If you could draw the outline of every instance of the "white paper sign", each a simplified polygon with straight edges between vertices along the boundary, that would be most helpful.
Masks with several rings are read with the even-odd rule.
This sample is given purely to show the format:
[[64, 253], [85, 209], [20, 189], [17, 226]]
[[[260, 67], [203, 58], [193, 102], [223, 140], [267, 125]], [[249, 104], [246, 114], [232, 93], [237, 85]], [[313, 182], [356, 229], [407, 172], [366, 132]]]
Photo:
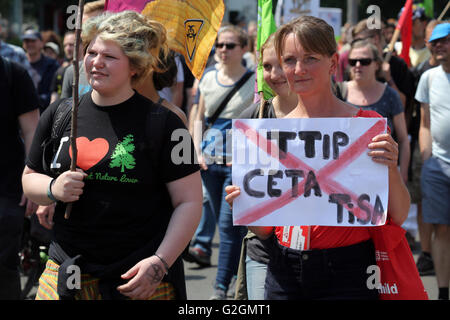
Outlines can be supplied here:
[[275, 19], [277, 26], [288, 23], [290, 21], [300, 16], [306, 15], [318, 17], [319, 13], [320, 4], [320, 0], [279, 0], [275, 12]]
[[233, 220], [235, 225], [275, 226], [304, 225], [340, 226], [376, 226], [385, 224], [388, 204], [388, 166], [375, 163], [367, 154], [369, 150], [367, 146], [373, 137], [386, 131], [386, 118], [318, 118], [316, 119], [245, 119], [233, 120], [233, 143], [232, 176], [233, 184], [240, 187], [241, 195], [233, 202]]

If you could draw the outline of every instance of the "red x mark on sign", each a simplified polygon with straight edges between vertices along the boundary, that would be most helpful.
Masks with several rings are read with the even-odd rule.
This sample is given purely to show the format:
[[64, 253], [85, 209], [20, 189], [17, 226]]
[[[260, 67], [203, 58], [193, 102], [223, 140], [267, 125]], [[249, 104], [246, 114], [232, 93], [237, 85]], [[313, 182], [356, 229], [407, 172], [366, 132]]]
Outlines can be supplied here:
[[[337, 182], [331, 179], [341, 170], [347, 166], [364, 152], [373, 137], [385, 131], [385, 119], [380, 119], [343, 152], [337, 160], [331, 162], [323, 167], [317, 172], [312, 168], [289, 152], [285, 153], [273, 142], [268, 140], [262, 136], [255, 130], [240, 120], [234, 122], [234, 128], [242, 131], [245, 136], [265, 152], [271, 156], [274, 154], [279, 154], [279, 160], [286, 168], [313, 171], [319, 184], [324, 192], [328, 194], [343, 193], [348, 194], [353, 203], [358, 203], [358, 196]], [[237, 225], [248, 225], [268, 215], [274, 211], [288, 204], [304, 193], [305, 179], [298, 184], [297, 197], [292, 197], [292, 189], [282, 193], [280, 197], [268, 200], [259, 204], [240, 214], [233, 222]], [[365, 220], [367, 213], [363, 211], [357, 206], [349, 207], [347, 203], [341, 203], [345, 208], [350, 211], [359, 219]], [[366, 204], [373, 212], [373, 206], [369, 203]], [[278, 151], [272, 154], [272, 150]]]

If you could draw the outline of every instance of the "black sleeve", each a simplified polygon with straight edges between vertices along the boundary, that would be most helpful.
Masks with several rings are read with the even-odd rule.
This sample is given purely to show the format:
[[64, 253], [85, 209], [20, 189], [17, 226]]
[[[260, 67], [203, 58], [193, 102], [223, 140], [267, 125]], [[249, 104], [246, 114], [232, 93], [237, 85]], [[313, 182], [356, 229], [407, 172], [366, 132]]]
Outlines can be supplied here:
[[26, 165], [33, 170], [38, 172], [43, 173], [42, 158], [42, 149], [41, 145], [46, 138], [50, 136], [53, 119], [54, 115], [59, 104], [62, 99], [58, 99], [47, 108], [44, 111], [41, 115], [38, 125], [35, 132], [29, 154], [26, 160]]
[[170, 111], [167, 116], [165, 130], [165, 135], [163, 139], [162, 154], [162, 158], [161, 162], [162, 166], [162, 177], [165, 183], [177, 180], [193, 173], [200, 169], [198, 163], [192, 138], [187, 129], [179, 117]]
[[392, 61], [391, 68], [392, 68], [391, 73], [393, 79], [399, 90], [405, 95], [408, 100], [414, 95], [414, 77], [412, 73], [403, 59], [395, 57], [390, 58], [395, 60]]
[[35, 88], [33, 82], [26, 69], [21, 66], [17, 63], [11, 62], [11, 66], [13, 75], [13, 84], [12, 88], [14, 100], [14, 109], [17, 115], [18, 116], [36, 109], [39, 107], [39, 101], [36, 89]]

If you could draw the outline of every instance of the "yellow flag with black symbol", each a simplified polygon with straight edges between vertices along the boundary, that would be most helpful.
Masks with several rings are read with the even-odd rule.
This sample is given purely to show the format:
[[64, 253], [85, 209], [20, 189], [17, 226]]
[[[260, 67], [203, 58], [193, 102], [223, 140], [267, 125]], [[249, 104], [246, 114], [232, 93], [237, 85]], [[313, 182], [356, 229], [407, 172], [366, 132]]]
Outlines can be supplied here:
[[168, 32], [169, 46], [171, 49], [183, 55], [188, 66], [195, 77], [199, 80], [202, 75], [222, 21], [225, 9], [223, 0], [196, 0], [182, 1], [178, 0], [174, 1], [170, 0], [155, 0], [146, 4], [142, 12], [142, 14], [163, 24]]

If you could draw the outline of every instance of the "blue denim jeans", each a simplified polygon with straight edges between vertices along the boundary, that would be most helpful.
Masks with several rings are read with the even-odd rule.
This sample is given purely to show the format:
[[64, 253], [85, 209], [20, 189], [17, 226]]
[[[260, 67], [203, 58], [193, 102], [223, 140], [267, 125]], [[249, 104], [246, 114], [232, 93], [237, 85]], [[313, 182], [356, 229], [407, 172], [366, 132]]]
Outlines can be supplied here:
[[218, 264], [218, 268], [216, 278], [216, 285], [227, 291], [232, 277], [237, 274], [241, 248], [243, 238], [247, 232], [246, 227], [240, 226], [233, 226], [232, 211], [225, 199], [225, 187], [231, 184], [232, 180], [231, 172], [231, 168], [225, 165], [215, 164], [210, 164], [207, 170], [202, 171], [202, 180], [209, 194], [210, 202], [214, 213], [218, 218], [219, 235], [220, 235]]
[[208, 192], [203, 185], [203, 197], [202, 216], [191, 243], [191, 247], [196, 247], [202, 249], [208, 256], [212, 256], [212, 242], [215, 232], [216, 226], [216, 222], [217, 218], [212, 208]]
[[450, 225], [450, 203], [449, 199], [450, 189], [450, 164], [434, 156], [432, 156], [423, 163], [421, 175], [422, 203], [423, 221], [427, 223], [435, 224]]
[[264, 300], [265, 286], [265, 282], [267, 271], [267, 264], [253, 260], [247, 254], [245, 262], [246, 266], [246, 270], [247, 290], [248, 300]]

